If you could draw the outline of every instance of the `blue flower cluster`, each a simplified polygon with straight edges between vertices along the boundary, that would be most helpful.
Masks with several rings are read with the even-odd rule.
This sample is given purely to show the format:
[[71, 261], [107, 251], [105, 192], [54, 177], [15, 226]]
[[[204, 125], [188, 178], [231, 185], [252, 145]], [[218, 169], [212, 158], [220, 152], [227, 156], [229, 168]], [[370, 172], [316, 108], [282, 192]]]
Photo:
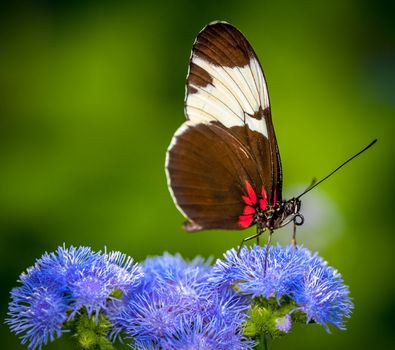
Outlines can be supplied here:
[[[188, 262], [180, 256], [166, 253], [161, 256], [147, 258], [142, 264], [134, 264], [132, 259], [118, 252], [94, 252], [88, 247], [73, 248], [60, 247], [56, 252], [44, 255], [20, 277], [21, 286], [12, 290], [7, 322], [14, 333], [21, 334], [22, 343], [28, 343], [29, 350], [38, 348], [70, 329], [69, 322], [76, 319], [83, 313], [97, 322], [104, 316], [110, 326], [105, 336], [112, 341], [122, 338], [134, 349], [206, 349], [253, 349], [262, 335], [261, 329], [273, 329], [283, 334], [287, 334], [298, 319], [295, 315], [304, 315], [303, 322], [316, 322], [328, 329], [328, 323], [344, 330], [344, 319], [349, 317], [352, 309], [348, 288], [343, 283], [340, 275], [321, 258], [304, 248], [271, 246], [267, 258], [265, 248], [256, 245], [250, 248], [244, 247], [239, 254], [233, 249], [226, 252], [224, 258], [211, 266], [209, 261], [198, 258]], [[265, 272], [265, 258], [268, 267]]]
[[22, 274], [19, 281], [22, 285], [13, 289], [11, 293], [12, 300], [9, 305], [9, 317], [6, 321], [10, 326], [11, 330], [17, 334], [22, 334], [21, 339], [23, 344], [28, 343], [28, 349], [40, 348], [44, 344], [62, 335], [66, 331], [64, 323], [73, 319], [83, 309], [90, 315], [98, 315], [100, 311], [105, 312], [109, 309], [113, 309], [119, 300], [111, 295], [117, 290], [126, 295], [130, 295], [140, 284], [143, 274], [140, 266], [133, 263], [132, 259], [119, 252], [94, 252], [88, 247], [71, 248], [59, 247], [57, 251], [50, 254], [46, 253], [36, 261], [35, 265]]
[[[226, 252], [224, 261], [219, 259], [213, 268], [211, 282], [218, 287], [228, 286], [237, 289], [240, 294], [254, 298], [261, 297], [266, 299], [275, 298], [279, 304], [283, 297], [289, 298], [296, 306], [290, 310], [290, 314], [297, 310], [306, 315], [306, 321], [321, 324], [329, 331], [328, 324], [332, 324], [340, 329], [344, 329], [344, 319], [350, 317], [353, 305], [350, 299], [348, 287], [344, 285], [340, 274], [334, 269], [328, 266], [327, 262], [317, 255], [302, 247], [295, 247], [291, 246], [283, 247], [278, 245], [270, 247], [267, 258], [265, 248], [256, 245], [250, 248], [244, 246], [238, 255], [234, 248]], [[266, 259], [267, 267], [265, 272], [264, 268]]]
[[209, 264], [200, 258], [196, 258], [190, 262], [185, 261], [180, 255], [171, 255], [165, 252], [164, 256], [147, 258], [143, 264], [144, 278], [140, 291], [136, 293], [126, 301], [126, 307], [113, 314], [109, 318], [114, 325], [114, 334], [126, 333], [126, 337], [133, 342], [133, 349], [219, 349], [252, 349], [253, 342], [242, 335], [242, 323], [245, 319], [247, 310], [249, 306], [248, 299], [231, 290], [224, 291], [214, 288], [208, 282], [211, 272]]

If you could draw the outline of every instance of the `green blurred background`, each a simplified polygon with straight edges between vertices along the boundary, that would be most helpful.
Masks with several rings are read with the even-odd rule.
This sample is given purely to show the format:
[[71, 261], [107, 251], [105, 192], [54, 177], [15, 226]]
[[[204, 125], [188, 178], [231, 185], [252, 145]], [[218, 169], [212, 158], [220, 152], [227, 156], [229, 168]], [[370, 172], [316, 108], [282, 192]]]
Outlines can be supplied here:
[[[395, 337], [394, 249], [395, 243], [393, 216], [395, 125], [395, 32], [393, 1], [234, 1], [74, 1], [17, 1], [0, 4], [0, 202], [1, 320], [5, 317], [10, 289], [15, 285], [19, 274], [45, 251], [51, 251], [63, 243], [121, 250], [139, 260], [149, 255], [180, 252], [190, 258], [198, 255], [220, 257], [225, 250], [236, 245], [251, 232], [208, 231], [189, 235], [180, 229], [183, 219], [174, 206], [167, 189], [164, 168], [165, 151], [175, 130], [183, 121], [184, 82], [192, 43], [199, 30], [208, 22], [218, 19], [229, 21], [245, 33], [260, 57], [269, 85], [274, 121], [283, 162], [285, 195], [291, 195], [308, 185], [313, 176], [321, 178], [346, 158], [377, 137], [377, 145], [304, 198], [306, 225], [299, 229], [299, 241], [318, 252], [341, 272], [352, 293], [356, 307], [346, 331], [335, 330], [330, 336], [319, 326], [301, 327], [286, 337], [271, 343], [271, 349], [322, 349], [391, 348]], [[17, 338], [1, 325], [1, 347], [5, 349], [23, 349]], [[46, 348], [51, 349], [73, 349], [65, 337]], [[291, 227], [274, 235], [283, 242], [290, 242]]]

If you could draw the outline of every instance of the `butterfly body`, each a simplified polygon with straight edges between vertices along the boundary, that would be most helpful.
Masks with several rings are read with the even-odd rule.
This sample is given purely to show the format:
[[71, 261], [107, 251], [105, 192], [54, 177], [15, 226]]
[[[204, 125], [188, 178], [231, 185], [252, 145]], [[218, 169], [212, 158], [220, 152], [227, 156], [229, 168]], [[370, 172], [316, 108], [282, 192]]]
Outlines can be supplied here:
[[300, 200], [296, 198], [286, 201], [282, 200], [282, 174], [280, 154], [272, 122], [270, 103], [265, 77], [259, 61], [252, 47], [240, 31], [226, 22], [213, 22], [206, 26], [198, 35], [193, 45], [186, 85], [185, 114], [187, 119], [176, 132], [167, 151], [166, 170], [169, 190], [178, 209], [187, 219], [184, 229], [188, 231], [196, 231], [206, 229], [220, 229], [241, 230], [256, 225], [258, 235], [267, 230], [271, 232], [299, 218]]

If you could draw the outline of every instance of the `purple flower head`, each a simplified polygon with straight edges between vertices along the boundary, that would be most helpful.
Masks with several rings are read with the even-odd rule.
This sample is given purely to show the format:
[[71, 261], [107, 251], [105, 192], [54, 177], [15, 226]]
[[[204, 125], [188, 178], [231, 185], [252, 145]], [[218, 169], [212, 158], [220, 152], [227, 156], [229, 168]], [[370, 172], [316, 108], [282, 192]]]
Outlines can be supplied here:
[[128, 337], [146, 343], [150, 343], [157, 344], [161, 338], [167, 337], [175, 331], [178, 327], [178, 317], [182, 312], [178, 307], [183, 308], [182, 297], [167, 293], [157, 293], [153, 294], [147, 293], [142, 293], [134, 297], [128, 306], [128, 310], [121, 315], [120, 322]]
[[326, 263], [321, 257], [314, 255], [311, 258], [303, 276], [303, 282], [295, 292], [294, 297], [296, 303], [300, 306], [300, 310], [307, 315], [307, 321], [314, 320], [315, 322], [325, 326], [326, 330], [329, 331], [327, 324], [331, 324], [340, 329], [345, 329], [344, 324], [344, 319], [350, 317], [353, 307], [353, 305], [350, 299], [348, 287], [344, 285], [340, 274]]
[[129, 337], [144, 343], [157, 342], [163, 337], [173, 333], [178, 326], [179, 319], [185, 314], [196, 314], [205, 309], [207, 301], [200, 291], [207, 278], [208, 268], [203, 259], [197, 258], [190, 263], [186, 261], [179, 255], [172, 256], [166, 252], [163, 256], [149, 258], [143, 263], [144, 277], [142, 288], [131, 296], [126, 307], [117, 314], [111, 314], [110, 319], [114, 325], [114, 334], [118, 334], [121, 330], [125, 330]]
[[69, 318], [74, 318], [75, 314], [82, 308], [86, 308], [89, 317], [94, 313], [97, 318], [99, 311], [105, 309], [107, 305], [107, 300], [114, 289], [114, 286], [110, 282], [111, 273], [104, 261], [100, 259], [93, 263], [83, 268], [76, 268], [71, 270], [68, 274], [67, 278], [69, 291], [71, 300], [70, 307], [72, 311]]
[[301, 282], [302, 275], [304, 267], [303, 264], [311, 255], [307, 250], [303, 249], [296, 250], [291, 246], [284, 248], [280, 246], [270, 246], [266, 273], [264, 270], [264, 265], [266, 254], [266, 249], [255, 245], [251, 248], [244, 246], [239, 255], [235, 249], [228, 250], [225, 254], [225, 260], [218, 260], [213, 268], [213, 275], [212, 282], [218, 286], [225, 285], [231, 286], [235, 285], [235, 287], [239, 293], [254, 297], [261, 296], [267, 298], [274, 297], [278, 299], [285, 295], [289, 295], [294, 288]]
[[148, 257], [143, 263], [144, 275], [144, 283], [145, 289], [154, 288], [160, 284], [166, 283], [166, 281], [181, 281], [189, 278], [190, 274], [195, 275], [196, 278], [205, 277], [210, 268], [209, 266], [210, 260], [206, 261], [200, 257], [196, 257], [191, 261], [184, 260], [180, 254], [172, 255], [166, 252], [162, 256]]
[[71, 318], [82, 308], [86, 309], [90, 318], [93, 313], [97, 316], [100, 311], [106, 312], [108, 307], [111, 307], [112, 302], [118, 302], [117, 298], [112, 297], [112, 294], [118, 291], [127, 294], [139, 285], [142, 277], [141, 269], [138, 265], [134, 265], [132, 259], [127, 257], [119, 252], [112, 252], [109, 254], [96, 254], [86, 261], [81, 261], [70, 266], [66, 274], [66, 278], [71, 299], [70, 307], [72, 308]]
[[81, 308], [86, 308], [89, 318], [94, 312], [96, 316], [101, 310], [105, 310], [109, 305], [108, 300], [116, 300], [110, 296], [116, 289], [126, 294], [131, 289], [135, 288], [139, 284], [142, 277], [141, 269], [138, 265], [134, 264], [131, 258], [119, 252], [102, 253], [101, 251], [95, 253], [90, 247], [73, 247], [67, 248], [64, 246], [58, 248], [56, 252], [46, 253], [37, 261], [35, 268], [41, 277], [44, 273], [57, 276], [58, 280], [62, 281], [61, 289], [70, 297], [70, 302], [69, 306], [71, 310], [70, 317], [72, 319]]
[[214, 288], [208, 280], [205, 291], [203, 293], [209, 302], [205, 311], [205, 319], [212, 321], [212, 326], [216, 326], [219, 331], [224, 325], [236, 324], [240, 325], [244, 322], [247, 316], [247, 311], [250, 306], [250, 300], [244, 296], [237, 293], [229, 288], [222, 288], [218, 289]]
[[63, 331], [62, 326], [67, 317], [66, 313], [68, 300], [64, 296], [61, 291], [39, 284], [32, 283], [32, 281], [26, 281], [22, 286], [15, 288], [11, 291], [11, 296], [12, 300], [9, 305], [9, 312], [6, 321], [9, 324], [11, 331], [17, 334], [22, 334], [21, 339], [22, 344], [28, 343], [28, 350], [32, 349], [41, 348], [43, 344], [47, 344], [48, 340], [53, 341], [56, 337], [60, 337]]
[[349, 317], [352, 307], [352, 303], [349, 297], [348, 287], [344, 285], [339, 274], [318, 256], [313, 254], [305, 248], [289, 246], [285, 247], [277, 246], [270, 246], [267, 261], [267, 270], [264, 270], [266, 254], [266, 248], [256, 245], [250, 248], [243, 247], [238, 257], [236, 250], [232, 249], [225, 253], [225, 259], [217, 261], [213, 269], [211, 280], [218, 288], [225, 287], [231, 287], [239, 293], [253, 298], [262, 297], [266, 299], [275, 298], [279, 305], [283, 297], [294, 303], [294, 311], [298, 310], [307, 315], [307, 321], [313, 320], [328, 329], [327, 324], [331, 324], [343, 330], [344, 317]]
[[51, 254], [45, 253], [41, 258], [37, 260], [34, 266], [28, 268], [26, 272], [20, 275], [19, 281], [22, 285], [11, 290], [11, 301], [9, 305], [9, 312], [6, 321], [10, 326], [10, 329], [17, 334], [21, 334], [22, 343], [28, 343], [28, 349], [42, 348], [41, 346], [61, 335], [63, 331], [63, 323], [67, 318], [67, 312], [70, 299], [67, 293], [67, 287], [65, 271], [54, 268]]
[[199, 315], [193, 318], [187, 316], [182, 319], [177, 330], [171, 335], [161, 340], [158, 345], [163, 349], [174, 350], [235, 350], [252, 349], [255, 344], [252, 340], [240, 335], [240, 331], [238, 329], [237, 323], [222, 323], [220, 328], [214, 319], [208, 322]]
[[48, 253], [44, 253], [40, 259], [38, 259], [35, 266], [41, 270], [47, 270], [51, 271], [59, 276], [65, 277], [71, 270], [77, 267], [88, 265], [101, 257], [101, 252], [94, 252], [90, 247], [86, 247], [82, 246], [78, 247], [71, 246], [68, 248], [64, 245], [58, 248], [55, 252]]
[[290, 315], [288, 314], [285, 315], [285, 316], [277, 318], [276, 321], [276, 327], [279, 331], [287, 333], [291, 330], [292, 324], [292, 319]]
[[130, 257], [118, 251], [112, 251], [106, 255], [107, 263], [110, 267], [112, 271], [112, 276], [111, 280], [113, 285], [124, 294], [128, 295], [129, 293], [133, 293], [143, 280], [143, 272], [142, 267], [138, 264], [134, 263], [134, 260]]
[[[241, 325], [245, 318], [245, 312], [249, 305], [247, 299], [231, 290], [214, 290], [208, 280], [211, 270], [203, 259], [198, 258], [190, 262], [185, 261], [180, 255], [172, 256], [167, 253], [160, 257], [149, 258], [143, 263], [144, 275], [143, 288], [130, 299], [126, 308], [115, 317], [110, 319], [115, 326], [115, 333], [126, 330], [126, 338], [133, 340], [133, 347], [137, 349], [164, 348], [177, 348], [183, 340], [185, 346], [180, 348], [191, 349], [200, 341], [208, 341], [215, 335], [228, 333], [227, 338], [237, 339], [241, 344], [244, 340], [241, 334]], [[208, 345], [200, 348], [222, 348]], [[211, 335], [206, 334], [209, 329]], [[181, 341], [181, 335], [185, 338]]]
[[105, 317], [108, 311], [114, 309], [115, 305], [120, 302], [119, 296], [130, 294], [132, 290], [137, 288], [142, 278], [141, 268], [137, 264], [133, 264], [133, 260], [125, 255], [118, 252], [105, 253], [95, 252], [86, 247], [59, 247], [56, 252], [46, 253], [37, 261], [33, 267], [28, 268], [26, 273], [22, 273], [19, 281], [22, 285], [12, 290], [9, 308], [9, 317], [6, 321], [10, 326], [11, 330], [17, 334], [22, 334], [21, 338], [23, 343], [29, 342], [29, 349], [34, 349], [62, 334], [65, 320], [77, 320], [76, 315], [80, 315], [81, 309], [86, 310], [89, 319], [93, 314], [97, 317], [101, 311]]

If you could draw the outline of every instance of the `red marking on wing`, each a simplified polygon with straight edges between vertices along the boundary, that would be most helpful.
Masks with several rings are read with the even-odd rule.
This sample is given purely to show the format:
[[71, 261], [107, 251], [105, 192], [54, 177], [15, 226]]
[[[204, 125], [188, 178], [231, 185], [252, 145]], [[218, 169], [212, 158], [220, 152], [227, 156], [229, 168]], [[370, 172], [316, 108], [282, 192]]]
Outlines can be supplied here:
[[250, 215], [255, 213], [256, 212], [255, 208], [254, 208], [250, 206], [245, 206], [244, 208], [243, 215]]
[[252, 203], [255, 204], [257, 203], [257, 197], [255, 192], [250, 183], [246, 180], [245, 183], [246, 183], [246, 187], [248, 195]]
[[242, 196], [243, 201], [248, 205], [253, 205], [253, 203], [250, 199], [250, 198], [246, 196]]
[[259, 204], [261, 209], [264, 210], [266, 210], [268, 202], [267, 203], [267, 198], [265, 190], [263, 184], [262, 186], [262, 192], [261, 190], [262, 199], [259, 200]]
[[251, 224], [253, 220], [253, 216], [251, 215], [241, 215], [238, 222], [240, 226], [244, 228], [248, 228]]
[[275, 197], [277, 197], [276, 194], [276, 189], [274, 189], [273, 200], [273, 206], [277, 205], [276, 204], [276, 202], [277, 198]]
[[243, 210], [243, 214], [239, 216], [238, 224], [242, 227], [244, 228], [248, 228], [252, 224], [254, 219], [254, 215], [256, 212], [256, 208], [254, 207], [257, 203], [258, 199], [256, 194], [250, 183], [246, 179], [245, 183], [248, 196], [242, 196], [243, 201], [247, 204], [244, 208]]

